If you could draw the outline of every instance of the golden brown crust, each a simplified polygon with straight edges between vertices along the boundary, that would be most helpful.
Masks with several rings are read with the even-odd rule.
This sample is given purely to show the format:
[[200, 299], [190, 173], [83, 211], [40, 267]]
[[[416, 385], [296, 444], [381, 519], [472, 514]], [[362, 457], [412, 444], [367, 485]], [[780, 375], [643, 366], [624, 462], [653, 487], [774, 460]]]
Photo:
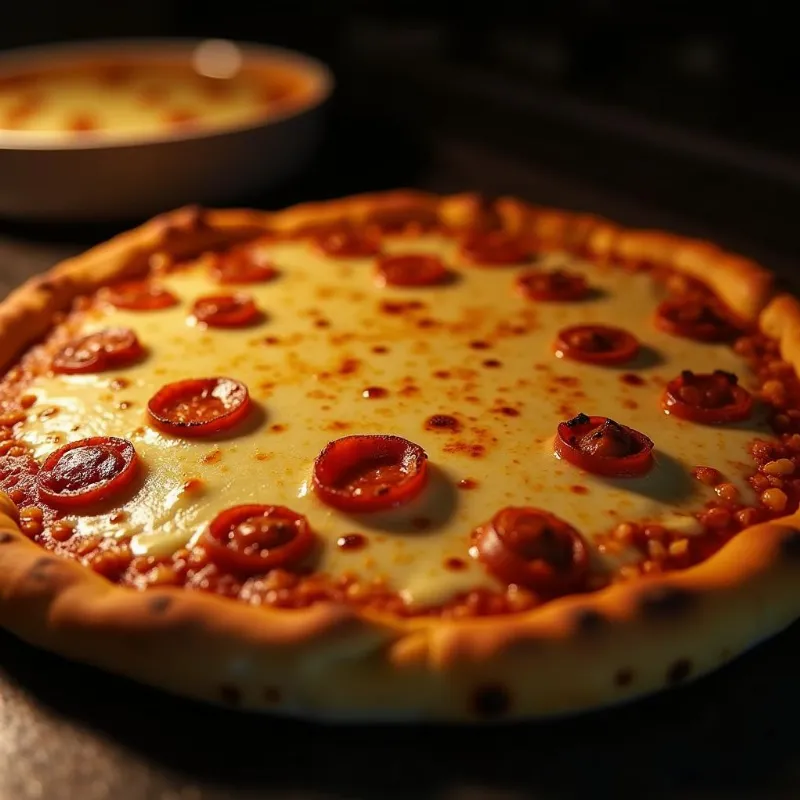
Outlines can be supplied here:
[[[405, 620], [324, 604], [297, 611], [250, 607], [227, 599], [178, 589], [138, 591], [115, 586], [79, 564], [47, 553], [18, 532], [14, 505], [0, 493], [0, 624], [34, 644], [175, 692], [215, 702], [324, 719], [405, 719], [474, 721], [564, 714], [619, 702], [689, 680], [711, 670], [794, 621], [800, 613], [800, 514], [744, 530], [710, 559], [689, 570], [615, 585], [593, 594], [563, 598], [528, 612], [502, 618], [455, 620], [422, 617]], [[409, 190], [297, 207], [280, 213], [184, 209], [163, 216], [63, 264], [14, 293], [0, 309], [0, 362], [7, 365], [28, 344], [43, 335], [72, 300], [113, 280], [146, 272], [151, 254], [165, 252], [178, 257], [271, 231], [346, 219], [360, 221], [411, 212], [420, 218], [433, 214], [454, 227], [467, 226], [488, 213], [475, 195], [439, 198]], [[738, 314], [778, 339], [785, 360], [800, 365], [800, 304], [784, 295], [770, 301], [770, 275], [755, 265], [709, 245], [655, 232], [630, 232], [592, 216], [539, 209], [507, 198], [495, 205], [504, 228], [534, 235], [547, 247], [565, 247], [608, 259], [672, 266], [710, 284]]]

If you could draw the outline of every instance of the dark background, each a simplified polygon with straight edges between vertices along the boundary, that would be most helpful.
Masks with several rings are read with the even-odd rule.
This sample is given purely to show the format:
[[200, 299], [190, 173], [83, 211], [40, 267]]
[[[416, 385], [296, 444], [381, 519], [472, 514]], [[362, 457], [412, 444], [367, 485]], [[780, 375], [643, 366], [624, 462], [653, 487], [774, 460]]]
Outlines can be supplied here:
[[[384, 3], [146, 0], [114, 4], [49, 1], [3, 7], [0, 48], [75, 38], [163, 35], [246, 39], [299, 48], [330, 63], [339, 80], [326, 141], [314, 163], [291, 183], [244, 201], [266, 207], [366, 190], [412, 185], [437, 191], [475, 190], [518, 194], [536, 202], [595, 211], [632, 225], [662, 227], [709, 238], [765, 262], [795, 286], [800, 189], [799, 58], [789, 7], [763, 2], [743, 13], [734, 4], [613, 2], [609, 0], [528, 4], [528, 14], [515, 13], [512, 3], [450, 4], [459, 14], [435, 13], [444, 3], [402, 3], [402, 14]], [[800, 691], [800, 631], [796, 628], [699, 684], [638, 705], [573, 721], [474, 732], [425, 727], [342, 730], [240, 716], [175, 700], [39, 653], [0, 633], [0, 800], [30, 798], [90, 800], [215, 800], [219, 798], [509, 800], [520, 798], [800, 798]], [[114, 232], [109, 229], [0, 224], [0, 294], [13, 283]]]

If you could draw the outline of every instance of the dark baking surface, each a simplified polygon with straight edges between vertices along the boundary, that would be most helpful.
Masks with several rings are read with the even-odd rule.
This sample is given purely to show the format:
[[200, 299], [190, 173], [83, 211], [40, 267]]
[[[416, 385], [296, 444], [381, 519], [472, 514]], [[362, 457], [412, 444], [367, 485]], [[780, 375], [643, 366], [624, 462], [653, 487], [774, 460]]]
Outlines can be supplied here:
[[[458, 730], [434, 727], [329, 728], [230, 713], [178, 700], [34, 650], [0, 633], [0, 800], [28, 798], [91, 800], [211, 800], [215, 798], [289, 798], [296, 800], [371, 798], [435, 798], [443, 800], [592, 797], [703, 798], [787, 798], [800, 796], [799, 718], [800, 630], [797, 626], [716, 674], [689, 687], [632, 706], [571, 721], [480, 730]], [[249, 202], [275, 208], [295, 201], [405, 185], [448, 191], [478, 188], [489, 193], [515, 193], [541, 203], [591, 209], [633, 225], [658, 226], [714, 238], [771, 266], [792, 282], [792, 252], [778, 222], [797, 219], [786, 207], [781, 221], [771, 218], [776, 187], [755, 181], [745, 169], [739, 177], [750, 193], [745, 203], [722, 186], [703, 185], [702, 204], [691, 191], [693, 166], [681, 173], [667, 154], [621, 152], [583, 133], [583, 146], [572, 149], [563, 133], [539, 134], [527, 149], [511, 123], [465, 136], [459, 125], [457, 108], [421, 138], [408, 133], [399, 117], [384, 121], [358, 116], [345, 101], [333, 119], [332, 136], [315, 166], [289, 188]], [[0, 223], [0, 277], [6, 289], [68, 254], [110, 235], [114, 230]], [[582, 166], [602, 149], [606, 179]]]

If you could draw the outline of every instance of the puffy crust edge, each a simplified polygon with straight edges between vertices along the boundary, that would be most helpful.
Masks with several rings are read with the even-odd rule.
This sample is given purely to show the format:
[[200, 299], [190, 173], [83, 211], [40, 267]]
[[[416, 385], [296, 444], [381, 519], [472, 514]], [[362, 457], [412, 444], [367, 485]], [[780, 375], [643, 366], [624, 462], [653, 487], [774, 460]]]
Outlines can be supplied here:
[[[707, 561], [686, 571], [616, 585], [592, 594], [566, 597], [520, 615], [457, 621], [428, 618], [398, 619], [326, 604], [295, 611], [251, 607], [219, 597], [177, 589], [137, 591], [113, 585], [79, 564], [47, 553], [20, 534], [14, 504], [0, 492], [0, 624], [38, 646], [166, 690], [212, 702], [327, 720], [440, 720], [467, 722], [562, 715], [628, 700], [702, 675], [792, 623], [800, 614], [800, 513], [745, 530]], [[800, 365], [800, 303], [784, 295], [769, 301], [768, 272], [707, 245], [653, 232], [627, 232], [596, 217], [537, 209], [512, 199], [500, 199], [489, 209], [474, 194], [440, 198], [409, 190], [301, 206], [277, 213], [183, 209], [162, 216], [62, 264], [16, 291], [0, 308], [0, 361], [7, 364], [28, 344], [44, 334], [75, 297], [113, 281], [146, 272], [151, 254], [163, 251], [179, 256], [255, 236], [263, 232], [347, 218], [362, 221], [381, 214], [436, 214], [455, 227], [494, 217], [507, 229], [534, 233], [542, 242], [611, 258], [670, 265], [676, 253], [705, 253], [708, 262], [702, 275], [682, 261], [673, 266], [708, 282], [743, 317], [779, 340], [785, 359]]]

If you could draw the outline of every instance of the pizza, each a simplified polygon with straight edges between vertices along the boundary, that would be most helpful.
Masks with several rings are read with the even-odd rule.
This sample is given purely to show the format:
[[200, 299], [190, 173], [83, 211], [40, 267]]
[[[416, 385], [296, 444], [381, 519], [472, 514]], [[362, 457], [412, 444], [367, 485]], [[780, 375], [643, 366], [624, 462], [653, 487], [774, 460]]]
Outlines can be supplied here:
[[572, 714], [662, 691], [714, 670], [800, 617], [800, 383], [800, 307], [794, 298], [774, 292], [769, 271], [712, 244], [654, 231], [630, 230], [594, 215], [539, 208], [516, 199], [397, 191], [295, 207], [279, 212], [186, 208], [158, 217], [29, 281], [0, 306], [0, 356], [6, 371], [0, 390], [0, 624], [35, 645], [169, 691], [234, 707], [329, 720], [444, 720], [464, 723]]

